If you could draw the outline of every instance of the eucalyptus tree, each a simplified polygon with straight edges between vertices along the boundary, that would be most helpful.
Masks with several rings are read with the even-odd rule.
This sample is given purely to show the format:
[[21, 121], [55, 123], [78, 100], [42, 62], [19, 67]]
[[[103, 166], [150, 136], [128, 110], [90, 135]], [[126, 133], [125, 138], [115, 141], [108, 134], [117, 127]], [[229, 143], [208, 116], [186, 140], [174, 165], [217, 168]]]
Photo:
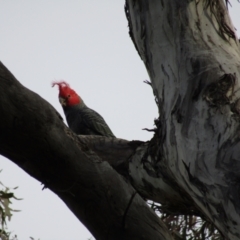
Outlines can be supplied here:
[[225, 239], [240, 239], [240, 203], [239, 199], [240, 161], [239, 127], [240, 113], [240, 94], [239, 90], [240, 62], [240, 51], [239, 44], [224, 1], [220, 0], [184, 0], [180, 1], [170, 0], [126, 0], [125, 10], [129, 25], [130, 36], [139, 55], [144, 63], [149, 74], [153, 91], [159, 111], [159, 117], [155, 121], [154, 137], [147, 142], [122, 140], [118, 138], [76, 135], [64, 124], [61, 117], [52, 106], [38, 95], [20, 84], [4, 65], [0, 64], [0, 153], [8, 158], [59, 196], [76, 216], [91, 232], [96, 239], [173, 239], [178, 237], [163, 221], [146, 203], [146, 199], [159, 203], [164, 213], [186, 216], [199, 216], [217, 229]]

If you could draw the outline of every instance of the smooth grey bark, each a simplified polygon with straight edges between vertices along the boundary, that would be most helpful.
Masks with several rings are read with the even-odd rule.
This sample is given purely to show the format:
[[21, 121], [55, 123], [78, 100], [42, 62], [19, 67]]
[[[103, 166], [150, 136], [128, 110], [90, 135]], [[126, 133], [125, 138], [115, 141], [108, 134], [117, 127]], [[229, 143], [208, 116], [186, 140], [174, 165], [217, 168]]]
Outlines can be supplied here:
[[216, 226], [227, 239], [240, 239], [240, 203], [239, 199], [240, 187], [240, 145], [239, 141], [240, 105], [240, 93], [239, 89], [240, 79], [240, 59], [239, 42], [236, 36], [223, 0], [184, 0], [180, 1], [172, 0], [153, 0], [149, 1], [141, 0], [126, 0], [126, 12], [130, 29], [130, 35], [141, 58], [144, 62], [151, 79], [154, 94], [156, 98], [160, 116], [157, 125], [157, 133], [150, 149], [145, 166], [155, 173], [155, 182], [159, 182], [159, 176], [172, 185], [174, 189], [193, 201], [192, 206], [196, 207], [204, 216]]
[[128, 180], [116, 172], [110, 165], [111, 164], [121, 172], [128, 159], [134, 154], [141, 142], [130, 142], [119, 139], [88, 136], [77, 136], [64, 124], [61, 117], [52, 106], [38, 95], [21, 85], [7, 69], [0, 62], [0, 153], [15, 163], [33, 177], [41, 182], [60, 197], [82, 223], [86, 226], [96, 239], [112, 240], [135, 239], [151, 239], [159, 240], [172, 238], [165, 225], [131, 185]]

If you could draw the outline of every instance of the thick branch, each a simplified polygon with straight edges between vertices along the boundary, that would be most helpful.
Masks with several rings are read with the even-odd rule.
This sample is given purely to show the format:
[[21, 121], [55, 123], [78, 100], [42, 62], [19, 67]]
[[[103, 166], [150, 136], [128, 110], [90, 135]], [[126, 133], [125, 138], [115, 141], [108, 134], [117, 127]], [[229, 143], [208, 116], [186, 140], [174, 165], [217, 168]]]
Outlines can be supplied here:
[[152, 148], [159, 148], [154, 138], [149, 142], [145, 143], [138, 141], [132, 141], [130, 142], [122, 139], [118, 139], [95, 136], [79, 136], [77, 140], [85, 144], [89, 147], [99, 156], [105, 161], [106, 161], [119, 173], [129, 180], [140, 195], [149, 200], [160, 203], [166, 212], [180, 214], [189, 213], [199, 215], [200, 213], [194, 205], [194, 202], [189, 198], [181, 194], [178, 189], [172, 187], [172, 183], [168, 181], [169, 179], [164, 174], [164, 172], [156, 171], [156, 169], [151, 168], [151, 162], [153, 162], [154, 154], [151, 154]]
[[[92, 151], [91, 146], [82, 141], [78, 141], [79, 137], [70, 131], [64, 124], [60, 116], [52, 106], [39, 96], [21, 85], [1, 63], [0, 66], [0, 97], [1, 95], [0, 108], [1, 115], [0, 122], [0, 153], [10, 159], [32, 176], [41, 182], [59, 196], [66, 204], [83, 224], [89, 229], [96, 239], [132, 239], [171, 239], [167, 229], [154, 212], [150, 209], [132, 186], [120, 175], [103, 159]], [[131, 147], [126, 149], [126, 156], [131, 152]], [[116, 162], [122, 162], [121, 158], [118, 159], [116, 154]], [[121, 146], [121, 140], [119, 140], [119, 146]]]

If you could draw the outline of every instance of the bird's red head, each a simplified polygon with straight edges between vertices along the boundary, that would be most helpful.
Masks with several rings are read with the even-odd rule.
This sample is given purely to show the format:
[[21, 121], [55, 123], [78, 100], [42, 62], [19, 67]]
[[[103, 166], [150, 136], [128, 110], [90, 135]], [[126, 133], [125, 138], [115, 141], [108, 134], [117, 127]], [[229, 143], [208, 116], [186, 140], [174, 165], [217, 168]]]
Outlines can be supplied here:
[[81, 103], [82, 100], [81, 99], [78, 95], [74, 90], [70, 88], [69, 84], [63, 81], [59, 82], [53, 82], [52, 85], [53, 88], [56, 84], [59, 88], [59, 98], [60, 104], [64, 107], [76, 105]]

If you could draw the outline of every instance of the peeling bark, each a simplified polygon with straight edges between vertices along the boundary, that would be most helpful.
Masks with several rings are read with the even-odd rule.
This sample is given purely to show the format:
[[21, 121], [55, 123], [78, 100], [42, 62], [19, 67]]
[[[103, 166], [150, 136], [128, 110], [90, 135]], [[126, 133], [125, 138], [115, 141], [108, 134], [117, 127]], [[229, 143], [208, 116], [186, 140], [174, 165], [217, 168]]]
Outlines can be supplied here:
[[[155, 168], [155, 175], [163, 175], [163, 179], [177, 191], [193, 201], [192, 205], [198, 209], [202, 214], [218, 228], [227, 239], [240, 239], [240, 219], [239, 182], [240, 176], [239, 111], [240, 91], [239, 93], [240, 57], [239, 44], [225, 6], [223, 0], [201, 0], [187, 1], [161, 0], [143, 1], [127, 0], [125, 10], [129, 22], [130, 34], [136, 48], [148, 71], [160, 114], [158, 128], [155, 138], [155, 153], [149, 164], [151, 170]], [[153, 185], [158, 186], [160, 182], [158, 181]]]

